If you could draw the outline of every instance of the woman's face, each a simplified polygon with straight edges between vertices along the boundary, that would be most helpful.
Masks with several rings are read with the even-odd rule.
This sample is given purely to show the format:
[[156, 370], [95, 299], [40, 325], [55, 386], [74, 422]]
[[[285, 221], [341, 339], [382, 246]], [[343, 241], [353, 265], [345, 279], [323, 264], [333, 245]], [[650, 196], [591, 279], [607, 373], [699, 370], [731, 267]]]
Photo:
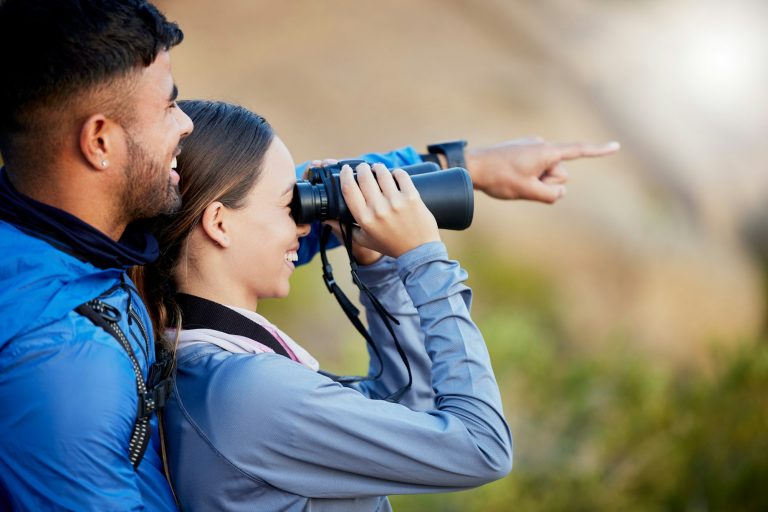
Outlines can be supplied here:
[[275, 137], [264, 157], [261, 174], [256, 183], [246, 197], [244, 207], [231, 211], [230, 237], [231, 243], [226, 254], [237, 281], [247, 287], [246, 294], [257, 298], [284, 297], [290, 291], [289, 279], [295, 267], [300, 237], [309, 233], [310, 225], [297, 225], [291, 215], [290, 205], [296, 180], [294, 162], [287, 148], [279, 138]]

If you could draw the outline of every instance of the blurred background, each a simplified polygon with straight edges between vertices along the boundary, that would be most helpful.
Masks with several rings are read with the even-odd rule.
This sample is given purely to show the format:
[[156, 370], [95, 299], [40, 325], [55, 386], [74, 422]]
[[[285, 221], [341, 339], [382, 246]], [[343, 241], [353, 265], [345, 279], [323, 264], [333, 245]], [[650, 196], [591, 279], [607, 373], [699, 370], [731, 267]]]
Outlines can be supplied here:
[[[247, 106], [270, 120], [298, 162], [316, 158], [341, 157], [459, 138], [481, 145], [534, 134], [555, 141], [621, 141], [622, 152], [608, 158], [571, 162], [568, 195], [555, 206], [498, 201], [477, 194], [474, 225], [468, 232], [444, 233], [449, 252], [467, 268], [475, 295], [473, 315], [486, 336], [515, 440], [515, 469], [506, 479], [473, 491], [442, 495], [391, 498], [396, 510], [768, 510], [768, 361], [766, 301], [768, 286], [768, 165], [765, 158], [768, 123], [768, 4], [762, 0], [467, 0], [375, 1], [157, 0], [159, 7], [185, 30], [185, 42], [173, 52], [174, 74], [183, 98], [222, 99]], [[327, 369], [340, 373], [363, 373], [367, 363], [366, 349], [323, 286], [317, 261], [295, 272], [291, 298], [266, 302], [258, 309], [311, 350]], [[338, 250], [333, 259], [338, 277], [346, 274], [344, 256]]]

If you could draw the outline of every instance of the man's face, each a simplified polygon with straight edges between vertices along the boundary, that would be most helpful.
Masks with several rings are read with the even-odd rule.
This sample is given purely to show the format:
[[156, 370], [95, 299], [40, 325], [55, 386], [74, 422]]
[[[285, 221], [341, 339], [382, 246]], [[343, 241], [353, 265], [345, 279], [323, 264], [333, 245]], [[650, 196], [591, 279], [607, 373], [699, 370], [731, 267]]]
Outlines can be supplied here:
[[126, 157], [124, 167], [125, 180], [121, 196], [128, 222], [174, 212], [180, 207], [181, 199], [178, 187], [179, 176], [175, 170], [180, 140], [192, 131], [193, 124], [190, 118], [178, 108], [175, 101], [177, 92], [172, 78], [169, 52], [161, 52], [150, 66], [142, 70], [135, 89], [129, 98], [133, 103], [133, 119], [129, 126], [124, 127], [126, 134]]

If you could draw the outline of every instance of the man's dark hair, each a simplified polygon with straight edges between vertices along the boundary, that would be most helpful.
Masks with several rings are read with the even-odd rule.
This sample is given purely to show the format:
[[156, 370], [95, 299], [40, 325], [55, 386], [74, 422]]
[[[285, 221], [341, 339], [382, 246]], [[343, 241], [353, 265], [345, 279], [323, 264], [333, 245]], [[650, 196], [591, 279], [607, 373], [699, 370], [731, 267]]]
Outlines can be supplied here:
[[168, 22], [155, 6], [143, 0], [0, 0], [0, 109], [0, 150], [5, 156], [16, 135], [29, 129], [37, 109], [61, 108], [77, 95], [110, 83], [134, 71], [150, 65], [161, 51], [167, 50], [181, 42], [184, 34], [175, 23]]

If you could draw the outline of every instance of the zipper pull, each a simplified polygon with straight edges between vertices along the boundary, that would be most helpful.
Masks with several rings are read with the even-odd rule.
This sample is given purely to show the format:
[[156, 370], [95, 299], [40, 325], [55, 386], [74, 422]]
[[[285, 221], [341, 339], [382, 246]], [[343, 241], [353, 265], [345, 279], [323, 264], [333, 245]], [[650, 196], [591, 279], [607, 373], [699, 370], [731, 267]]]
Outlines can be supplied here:
[[95, 308], [99, 313], [102, 318], [108, 322], [119, 323], [121, 318], [121, 314], [119, 310], [115, 307], [102, 301], [98, 301], [94, 303]]

